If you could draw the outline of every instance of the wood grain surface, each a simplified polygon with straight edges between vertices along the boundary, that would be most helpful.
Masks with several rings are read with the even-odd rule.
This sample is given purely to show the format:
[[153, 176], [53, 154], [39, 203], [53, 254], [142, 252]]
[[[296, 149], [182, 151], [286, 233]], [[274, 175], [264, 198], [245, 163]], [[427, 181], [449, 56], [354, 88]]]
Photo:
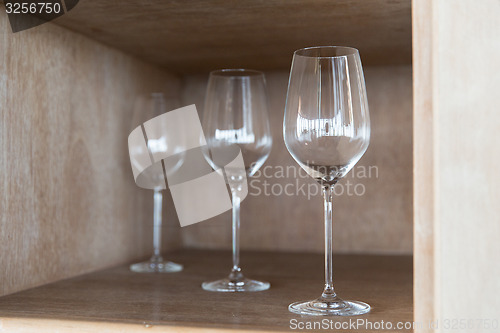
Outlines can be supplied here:
[[[152, 250], [152, 193], [138, 189], [134, 184], [128, 156], [127, 139], [130, 130], [134, 99], [138, 94], [162, 89], [172, 96], [178, 95], [178, 80], [167, 72], [52, 24], [13, 34], [4, 11], [0, 10], [0, 274], [0, 295], [31, 287], [147, 256]], [[175, 235], [179, 228], [174, 220], [165, 229], [166, 244], [176, 248], [179, 237]]]
[[411, 17], [410, 0], [379, 0], [373, 1], [355, 0], [315, 0], [311, 1], [291, 0], [277, 0], [232, 2], [223, 0], [168, 1], [160, 0], [147, 1], [127, 0], [114, 1], [82, 0], [71, 12], [56, 20], [58, 24], [153, 63], [161, 65], [172, 71], [193, 73], [224, 67], [228, 68], [251, 67], [262, 69], [289, 68], [291, 56], [295, 49], [318, 45], [345, 45], [359, 48], [367, 65], [390, 65], [411, 64]]
[[[413, 53], [413, 93], [414, 99], [413, 128], [414, 144], [413, 148], [414, 160], [414, 271], [414, 317], [416, 321], [425, 320], [431, 320], [436, 317], [438, 292], [437, 277], [438, 271], [436, 253], [436, 238], [438, 234], [436, 221], [435, 184], [436, 179], [435, 166], [435, 149], [434, 142], [437, 138], [434, 123], [436, 111], [433, 96], [435, 82], [433, 70], [436, 66], [433, 56], [433, 29], [436, 22], [433, 17], [432, 8], [432, 0], [413, 2]], [[417, 332], [433, 332], [429, 327], [422, 327], [415, 330]]]
[[[412, 221], [412, 94], [411, 67], [406, 66], [390, 67], [366, 67], [365, 71], [372, 129], [370, 146], [358, 164], [336, 187], [334, 206], [334, 250], [338, 252], [361, 253], [411, 253], [413, 244]], [[266, 72], [269, 97], [271, 127], [273, 138], [273, 147], [269, 158], [256, 176], [249, 179], [249, 195], [241, 205], [242, 221], [241, 243], [243, 248], [292, 251], [309, 251], [322, 252], [324, 244], [323, 231], [323, 201], [316, 182], [303, 172], [287, 151], [283, 141], [282, 126], [288, 80], [288, 71]], [[228, 212], [205, 222], [182, 229], [183, 244], [188, 247], [229, 248], [231, 243], [231, 214]], [[207, 75], [193, 75], [184, 78], [183, 91], [183, 101], [185, 105], [195, 103], [202, 114]], [[288, 195], [283, 191], [286, 185]]]
[[[414, 2], [415, 34], [414, 49], [416, 62], [415, 71], [415, 162], [415, 184], [422, 183], [415, 187], [415, 277], [415, 320], [424, 320], [449, 320], [450, 328], [457, 326], [459, 331], [474, 332], [490, 332], [499, 330], [500, 320], [500, 266], [498, 258], [500, 251], [500, 216], [498, 212], [500, 197], [499, 151], [500, 141], [500, 114], [498, 110], [498, 92], [500, 88], [500, 26], [497, 21], [500, 16], [500, 2], [493, 0], [477, 1], [465, 0], [460, 2], [450, 1], [428, 1]], [[433, 332], [429, 329], [421, 332]]]
[[[231, 256], [230, 252], [208, 251], [184, 251], [173, 254], [172, 258], [186, 266], [184, 271], [172, 274], [133, 274], [125, 267], [119, 267], [66, 280], [0, 298], [0, 320], [2, 327], [10, 332], [52, 332], [55, 327], [61, 332], [83, 331], [116, 332], [144, 332], [151, 330], [162, 332], [215, 332], [222, 329], [275, 330], [289, 330], [291, 319], [300, 322], [319, 321], [324, 318], [302, 317], [289, 312], [287, 308], [291, 302], [316, 298], [320, 295], [323, 285], [323, 259], [322, 255], [260, 252], [242, 253], [243, 271], [250, 277], [269, 281], [272, 287], [268, 291], [251, 293], [217, 293], [201, 290], [201, 282], [220, 278], [228, 274]], [[337, 291], [342, 298], [366, 301], [373, 307], [371, 313], [354, 318], [373, 322], [380, 321], [403, 322], [412, 320], [412, 258], [407, 256], [372, 256], [338, 255], [334, 257], [334, 279]], [[350, 318], [329, 318], [337, 322]], [[378, 332], [368, 328], [365, 332]], [[341, 332], [355, 332], [348, 329]]]

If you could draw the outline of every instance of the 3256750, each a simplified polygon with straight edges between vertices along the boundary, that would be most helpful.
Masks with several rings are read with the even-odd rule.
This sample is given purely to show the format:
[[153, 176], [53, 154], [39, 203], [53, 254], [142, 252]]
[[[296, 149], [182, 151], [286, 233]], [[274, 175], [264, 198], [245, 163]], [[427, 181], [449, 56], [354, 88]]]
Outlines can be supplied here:
[[62, 9], [60, 3], [55, 3], [37, 2], [39, 3], [31, 2], [8, 2], [6, 1], [5, 5], [7, 14], [51, 14], [56, 13], [54, 14], [60, 13]]

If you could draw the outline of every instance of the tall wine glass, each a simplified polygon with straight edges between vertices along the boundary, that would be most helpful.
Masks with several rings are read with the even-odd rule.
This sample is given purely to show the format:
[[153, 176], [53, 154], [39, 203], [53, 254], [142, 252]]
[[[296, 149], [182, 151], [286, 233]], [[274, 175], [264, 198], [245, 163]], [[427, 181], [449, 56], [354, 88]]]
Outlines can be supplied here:
[[202, 284], [203, 289], [210, 291], [231, 292], [262, 291], [270, 288], [270, 283], [248, 279], [244, 277], [240, 265], [240, 204], [242, 193], [242, 188], [246, 186], [246, 177], [251, 176], [260, 168], [270, 153], [272, 142], [267, 111], [267, 99], [264, 74], [258, 71], [242, 69], [231, 70], [227, 69], [211, 72], [207, 89], [202, 123], [209, 151], [206, 158], [215, 168], [222, 168], [235, 158], [241, 152], [244, 162], [245, 170], [225, 168], [226, 172], [226, 178], [232, 194], [232, 252], [233, 266], [227, 278]]
[[337, 182], [349, 172], [362, 156], [369, 145], [370, 129], [369, 113], [363, 72], [358, 50], [348, 47], [327, 46], [306, 48], [295, 51], [293, 58], [288, 89], [284, 120], [284, 138], [286, 146], [291, 155], [306, 172], [322, 185], [324, 200], [325, 240], [325, 284], [323, 294], [315, 300], [293, 303], [288, 307], [291, 312], [306, 315], [337, 315], [344, 316], [364, 314], [370, 311], [370, 306], [364, 302], [342, 300], [334, 291], [332, 275], [332, 189]]
[[[183, 267], [182, 265], [165, 260], [161, 254], [162, 218], [162, 203], [163, 199], [162, 190], [166, 188], [166, 177], [163, 162], [151, 165], [141, 176], [141, 181], [148, 185], [146, 187], [154, 190], [153, 232], [153, 255], [148, 261], [132, 264], [129, 270], [140, 273], [168, 273], [181, 271]], [[166, 112], [166, 101], [163, 93], [153, 93], [146, 96], [138, 96], [134, 107], [133, 124], [132, 130], [141, 125], [143, 134], [145, 132], [143, 124], [149, 120]], [[166, 137], [162, 136], [153, 140], [150, 138], [147, 142], [146, 146], [140, 145], [131, 147], [131, 142], [129, 137], [129, 150], [134, 151], [140, 154], [140, 149], [149, 150], [145, 154], [151, 157], [156, 154], [162, 152], [167, 149], [177, 149], [171, 142], [167, 142]], [[178, 158], [178, 163], [174, 163], [174, 167], [180, 167], [182, 164], [182, 158]], [[156, 121], [155, 126], [162, 126], [162, 123]], [[131, 154], [131, 164], [136, 163]], [[175, 156], [182, 157], [182, 154], [176, 152]], [[155, 129], [159, 132], [163, 131], [160, 127]]]

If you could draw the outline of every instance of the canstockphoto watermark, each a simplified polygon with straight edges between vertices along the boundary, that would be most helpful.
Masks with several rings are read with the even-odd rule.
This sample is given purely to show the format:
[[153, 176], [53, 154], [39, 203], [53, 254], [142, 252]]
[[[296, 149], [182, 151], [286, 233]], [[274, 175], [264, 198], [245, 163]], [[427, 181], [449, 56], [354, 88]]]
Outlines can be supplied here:
[[335, 330], [374, 331], [387, 331], [391, 330], [398, 331], [412, 331], [416, 329], [437, 330], [463, 332], [470, 330], [479, 329], [485, 331], [497, 332], [500, 326], [498, 318], [449, 318], [424, 321], [392, 321], [384, 320], [372, 321], [365, 318], [352, 318], [344, 319], [338, 318], [336, 319], [308, 320], [290, 319], [288, 328], [292, 330], [303, 331]]
[[357, 331], [366, 330], [408, 330], [412, 330], [419, 327], [416, 323], [408, 321], [408, 322], [394, 322], [384, 320], [376, 321], [372, 321], [362, 318], [350, 319], [342, 319], [338, 320], [330, 319], [323, 319], [319, 321], [311, 320], [305, 320], [291, 319], [289, 323], [289, 328], [292, 330], [311, 330], [315, 331], [324, 330], [353, 330]]
[[[212, 156], [216, 169], [205, 159], [205, 153], [208, 149], [207, 144], [196, 108], [194, 104], [163, 113], [139, 125], [129, 134], [128, 141], [129, 153], [134, 180], [139, 187], [147, 189], [163, 190], [168, 188], [171, 194], [181, 226], [186, 226], [206, 220], [231, 209], [232, 205], [229, 192], [226, 186], [226, 177], [231, 187], [231, 180], [236, 179], [238, 195], [241, 201], [247, 196], [248, 190], [244, 163], [241, 151], [237, 145], [232, 145]], [[160, 111], [166, 111], [160, 94], [152, 94]], [[196, 209], [193, 209], [193, 203], [196, 203]]]
[[[298, 166], [291, 165], [287, 166], [277, 166], [267, 165], [258, 170], [248, 182], [249, 190], [248, 194], [252, 196], [304, 196], [309, 200], [313, 197], [315, 197], [321, 193], [321, 183], [306, 181], [312, 178], [306, 171]], [[338, 182], [333, 189], [334, 194], [338, 196], [344, 195], [351, 196], [363, 196], [366, 192], [366, 186], [363, 180], [366, 179], [379, 177], [379, 171], [377, 166], [368, 166], [360, 165], [354, 167], [348, 174], [344, 176], [342, 181]]]

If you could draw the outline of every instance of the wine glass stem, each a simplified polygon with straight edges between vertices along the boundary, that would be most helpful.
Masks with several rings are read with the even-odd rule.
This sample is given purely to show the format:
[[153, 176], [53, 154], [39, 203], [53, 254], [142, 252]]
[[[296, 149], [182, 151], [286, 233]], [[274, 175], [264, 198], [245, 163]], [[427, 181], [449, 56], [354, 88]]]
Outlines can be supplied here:
[[232, 207], [233, 205], [232, 212], [232, 250], [233, 264], [232, 273], [236, 273], [241, 271], [241, 268], [239, 266], [240, 244], [240, 198], [236, 192], [236, 190], [232, 190]]
[[160, 189], [154, 189], [154, 220], [153, 241], [154, 251], [153, 258], [159, 258], [161, 251], [161, 246], [162, 212], [162, 194]]
[[332, 213], [333, 191], [333, 186], [329, 185], [323, 185], [324, 207], [325, 233], [325, 285], [322, 297], [325, 298], [332, 298], [336, 297], [333, 285], [332, 270], [332, 259], [333, 255], [332, 238]]

